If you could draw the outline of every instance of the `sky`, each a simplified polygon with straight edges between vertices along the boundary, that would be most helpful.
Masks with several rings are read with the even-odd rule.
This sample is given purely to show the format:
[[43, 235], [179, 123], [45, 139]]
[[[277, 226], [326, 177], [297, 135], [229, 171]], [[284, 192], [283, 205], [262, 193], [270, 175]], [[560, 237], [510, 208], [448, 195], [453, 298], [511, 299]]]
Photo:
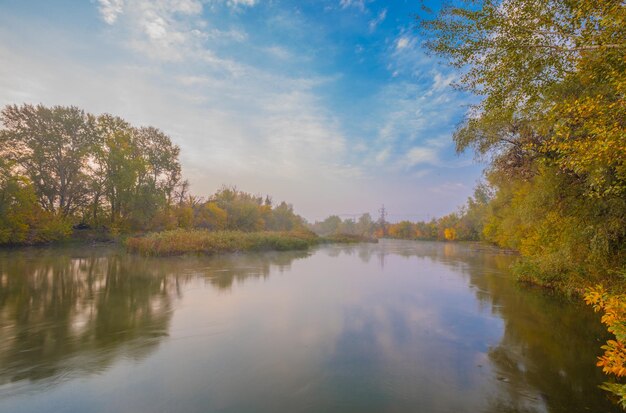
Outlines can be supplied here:
[[459, 74], [425, 52], [415, 27], [414, 15], [420, 11], [420, 1], [341, 0], [0, 0], [0, 105], [13, 104], [76, 105], [94, 114], [109, 113], [123, 117], [136, 126], [154, 126], [168, 134], [181, 149], [180, 164], [194, 194], [207, 196], [225, 185], [293, 204], [295, 211], [311, 221], [336, 213], [346, 218], [369, 211], [374, 217], [383, 203], [391, 221], [427, 219], [452, 212], [470, 196], [484, 166], [474, 160], [471, 153], [456, 155], [452, 135], [474, 98], [450, 87]]

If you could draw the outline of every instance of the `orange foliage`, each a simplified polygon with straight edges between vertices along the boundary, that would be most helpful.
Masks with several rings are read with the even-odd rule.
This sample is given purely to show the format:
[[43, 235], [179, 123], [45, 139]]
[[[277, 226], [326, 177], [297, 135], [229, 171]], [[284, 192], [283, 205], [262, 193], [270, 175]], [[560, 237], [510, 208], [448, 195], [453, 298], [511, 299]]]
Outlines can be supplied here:
[[618, 377], [626, 377], [626, 295], [613, 295], [609, 293], [601, 286], [597, 286], [587, 291], [584, 298], [587, 304], [593, 306], [595, 312], [604, 311], [601, 322], [607, 326], [609, 332], [614, 333], [616, 340], [610, 340], [601, 348], [606, 351], [598, 360], [597, 365], [603, 368], [603, 372], [607, 374], [612, 374]]

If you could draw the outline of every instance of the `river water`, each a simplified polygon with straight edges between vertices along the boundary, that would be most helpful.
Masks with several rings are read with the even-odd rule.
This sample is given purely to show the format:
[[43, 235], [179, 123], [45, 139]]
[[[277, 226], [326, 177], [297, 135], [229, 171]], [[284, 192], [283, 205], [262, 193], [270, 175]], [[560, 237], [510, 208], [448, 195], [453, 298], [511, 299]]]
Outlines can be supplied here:
[[199, 257], [144, 258], [109, 247], [53, 248], [0, 251], [0, 412], [222, 412], [245, 413], [284, 412], [463, 412], [518, 413], [541, 412], [620, 412], [598, 386], [605, 379], [594, 363], [605, 335], [596, 315], [586, 308], [516, 284], [508, 269], [515, 256], [474, 245], [385, 240], [375, 244], [321, 246], [310, 251]]

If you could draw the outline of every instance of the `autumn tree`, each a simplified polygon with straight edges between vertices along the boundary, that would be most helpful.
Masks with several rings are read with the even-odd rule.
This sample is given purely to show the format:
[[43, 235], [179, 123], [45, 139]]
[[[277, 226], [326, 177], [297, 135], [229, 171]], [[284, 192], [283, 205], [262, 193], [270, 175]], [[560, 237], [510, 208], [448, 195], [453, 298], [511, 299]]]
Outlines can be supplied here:
[[[445, 6], [432, 17], [420, 17], [419, 23], [428, 48], [434, 54], [445, 59], [461, 72], [457, 87], [481, 97], [454, 136], [459, 151], [471, 148], [479, 155], [492, 160], [486, 179], [496, 192], [485, 208], [483, 237], [500, 245], [517, 249], [524, 256], [515, 269], [523, 280], [578, 293], [581, 287], [604, 280], [613, 284], [626, 265], [626, 98], [626, 8], [623, 1], [515, 0], [483, 0], [463, 2]], [[620, 395], [624, 401], [625, 388], [619, 387]]]

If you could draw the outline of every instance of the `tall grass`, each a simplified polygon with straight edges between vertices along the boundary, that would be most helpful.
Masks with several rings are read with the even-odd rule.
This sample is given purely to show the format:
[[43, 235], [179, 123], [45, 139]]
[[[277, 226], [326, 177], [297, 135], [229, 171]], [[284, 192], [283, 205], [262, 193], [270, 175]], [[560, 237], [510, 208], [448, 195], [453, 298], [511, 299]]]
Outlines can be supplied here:
[[126, 239], [125, 244], [128, 251], [151, 256], [166, 256], [188, 254], [203, 254], [207, 255], [249, 251], [270, 251], [303, 250], [320, 242], [320, 238], [314, 233], [307, 231], [277, 232], [250, 232], [228, 231], [184, 230], [180, 229], [155, 233], [140, 237], [133, 237]]

